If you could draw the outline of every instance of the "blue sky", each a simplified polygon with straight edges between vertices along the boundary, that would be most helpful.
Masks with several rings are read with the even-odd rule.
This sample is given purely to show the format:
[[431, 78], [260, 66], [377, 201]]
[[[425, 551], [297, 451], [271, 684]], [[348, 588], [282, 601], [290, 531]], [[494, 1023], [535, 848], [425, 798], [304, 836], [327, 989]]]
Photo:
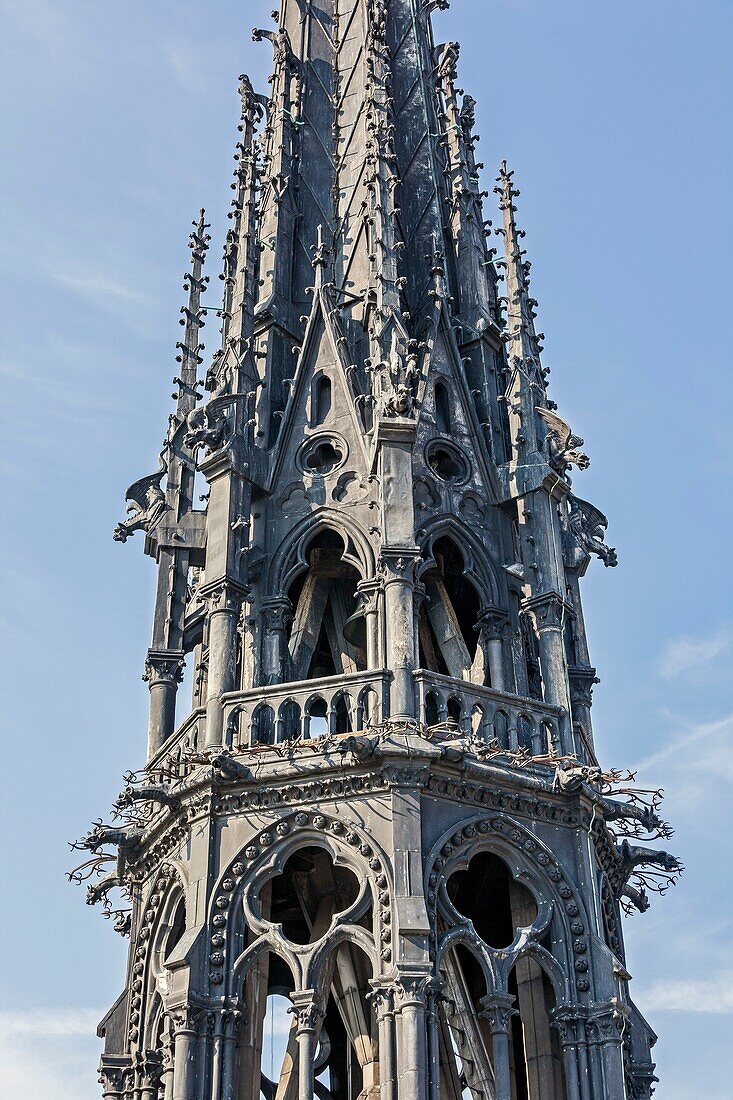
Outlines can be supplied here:
[[[273, 0], [132, 0], [117, 5], [92, 0], [0, 0], [2, 338], [0, 352], [5, 440], [0, 456], [5, 514], [0, 535], [5, 588], [0, 606], [5, 736], [2, 817], [2, 962], [0, 968], [0, 1095], [72, 1100], [97, 1098], [95, 1021], [120, 992], [124, 944], [63, 878], [71, 860], [65, 843], [108, 809], [124, 770], [143, 762], [147, 692], [140, 679], [150, 626], [154, 570], [137, 540], [123, 547], [111, 541], [126, 485], [152, 467], [169, 413], [188, 227], [201, 204], [207, 205], [215, 239], [210, 274], [216, 276], [226, 218], [237, 112], [236, 77], [245, 69], [263, 91], [272, 51], [249, 41], [250, 28], [267, 20]], [[610, 572], [595, 563], [584, 585], [592, 654], [601, 675], [594, 712], [601, 758], [667, 790], [666, 814], [678, 828], [672, 845], [689, 867], [680, 887], [626, 925], [634, 995], [659, 1032], [660, 1100], [730, 1098], [733, 973], [730, 843], [733, 766], [733, 617], [730, 566], [731, 283], [730, 0], [454, 0], [453, 11], [436, 19], [438, 37], [462, 39], [462, 85], [476, 96], [488, 190], [503, 155], [515, 168], [554, 396], [585, 442], [594, 462], [575, 487], [608, 513], [621, 567]]]

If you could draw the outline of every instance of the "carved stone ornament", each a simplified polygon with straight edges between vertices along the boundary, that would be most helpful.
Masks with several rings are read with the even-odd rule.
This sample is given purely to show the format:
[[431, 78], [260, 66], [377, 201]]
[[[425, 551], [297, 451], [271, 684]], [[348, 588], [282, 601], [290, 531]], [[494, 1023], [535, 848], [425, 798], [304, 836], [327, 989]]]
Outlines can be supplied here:
[[581, 470], [587, 469], [590, 464], [590, 460], [586, 454], [579, 449], [583, 444], [583, 439], [573, 434], [568, 424], [554, 412], [544, 406], [537, 406], [536, 411], [545, 423], [548, 429], [543, 446], [550, 466], [562, 478], [566, 480], [568, 471], [574, 466]]
[[128, 502], [128, 517], [116, 526], [114, 533], [114, 540], [123, 543], [139, 529], [148, 533], [156, 527], [168, 509], [165, 494], [161, 487], [161, 480], [168, 471], [167, 463], [161, 453], [159, 470], [154, 473], [138, 480], [127, 489], [125, 497]]
[[605, 533], [608, 526], [608, 520], [602, 512], [591, 504], [577, 497], [573, 494], [568, 494], [569, 516], [569, 528], [577, 544], [585, 554], [598, 556], [605, 566], [612, 568], [618, 566], [618, 556], [616, 550], [605, 543]]

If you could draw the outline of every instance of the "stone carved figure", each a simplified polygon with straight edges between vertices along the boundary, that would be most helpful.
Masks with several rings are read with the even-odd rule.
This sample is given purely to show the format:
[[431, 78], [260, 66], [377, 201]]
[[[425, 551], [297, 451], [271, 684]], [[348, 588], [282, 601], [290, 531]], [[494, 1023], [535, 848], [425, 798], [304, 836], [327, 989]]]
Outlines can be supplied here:
[[582, 789], [583, 785], [587, 783], [594, 784], [601, 780], [603, 774], [600, 768], [585, 766], [568, 766], [559, 763], [556, 770], [553, 786], [564, 793], [576, 793]]
[[412, 413], [414, 404], [413, 397], [410, 387], [404, 384], [400, 384], [392, 394], [387, 399], [384, 410], [386, 416], [393, 418], [404, 417], [410, 417]]
[[615, 567], [619, 564], [616, 550], [605, 543], [605, 532], [608, 526], [608, 519], [602, 512], [590, 503], [570, 494], [568, 498], [569, 510], [569, 523], [570, 529], [578, 544], [586, 553], [595, 555], [601, 559], [606, 567]]
[[543, 447], [550, 465], [564, 480], [568, 480], [567, 475], [572, 466], [576, 466], [580, 471], [588, 468], [590, 464], [590, 458], [578, 448], [583, 447], [584, 439], [572, 433], [570, 426], [559, 416], [554, 412], [544, 407], [540, 406], [535, 409], [548, 428]]
[[656, 866], [669, 873], [681, 872], [683, 868], [679, 859], [665, 851], [647, 848], [630, 844], [628, 840], [624, 840], [618, 847], [617, 851], [623, 865], [624, 873], [627, 879], [638, 867], [647, 866]]
[[187, 432], [184, 439], [185, 445], [195, 452], [199, 447], [204, 447], [211, 453], [222, 447], [226, 441], [227, 427], [227, 412], [231, 406], [241, 400], [249, 399], [250, 395], [245, 393], [238, 394], [217, 394], [205, 405], [192, 410], [187, 419]]
[[159, 469], [154, 473], [140, 479], [134, 483], [126, 490], [125, 498], [129, 503], [127, 509], [128, 517], [116, 526], [114, 533], [114, 540], [123, 543], [139, 529], [148, 533], [155, 528], [168, 508], [165, 494], [161, 487], [161, 480], [168, 471], [168, 464], [161, 453]]

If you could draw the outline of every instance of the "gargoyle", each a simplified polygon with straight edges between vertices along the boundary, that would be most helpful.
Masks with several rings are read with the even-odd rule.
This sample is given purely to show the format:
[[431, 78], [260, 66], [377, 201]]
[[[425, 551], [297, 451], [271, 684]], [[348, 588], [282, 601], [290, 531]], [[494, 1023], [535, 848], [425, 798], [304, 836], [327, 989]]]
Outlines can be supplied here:
[[160, 483], [163, 477], [168, 471], [167, 463], [161, 453], [159, 470], [133, 483], [125, 492], [125, 499], [130, 502], [127, 508], [128, 518], [119, 523], [114, 531], [114, 540], [125, 543], [130, 536], [138, 530], [149, 532], [155, 528], [168, 508], [164, 492], [161, 488]]
[[220, 448], [224, 443], [226, 436], [226, 412], [231, 405], [241, 400], [249, 399], [251, 395], [246, 393], [215, 395], [206, 405], [195, 408], [189, 414], [187, 420], [187, 430], [184, 440], [185, 445], [194, 451], [203, 446], [212, 452]]
[[590, 464], [590, 460], [586, 454], [578, 449], [583, 446], [583, 439], [573, 434], [568, 424], [554, 412], [539, 405], [536, 410], [548, 427], [543, 446], [549, 464], [563, 479], [568, 480], [567, 474], [573, 465], [582, 470], [587, 469]]
[[114, 922], [113, 926], [115, 931], [125, 938], [130, 936], [132, 924], [132, 915], [131, 911], [121, 911], [114, 914]]
[[579, 546], [588, 554], [593, 554], [600, 558], [606, 567], [616, 567], [618, 563], [618, 558], [616, 550], [605, 543], [604, 538], [608, 523], [606, 516], [591, 504], [570, 493], [568, 497], [569, 511], [569, 527]]
[[472, 134], [476, 120], [476, 110], [477, 102], [471, 95], [465, 94], [460, 114], [460, 121], [465, 133], [469, 138]]
[[629, 901], [639, 912], [644, 913], [648, 911], [650, 907], [650, 902], [648, 896], [644, 890], [639, 890], [627, 884], [622, 891], [622, 896], [628, 899]]
[[587, 783], [596, 783], [600, 781], [603, 773], [599, 767], [573, 766], [567, 767], [560, 763], [557, 767], [553, 783], [553, 788], [564, 793], [577, 793]]
[[120, 878], [118, 872], [115, 871], [94, 884], [87, 886], [86, 904], [93, 906], [107, 898], [109, 891], [120, 885]]
[[651, 865], [659, 867], [664, 871], [669, 873], [682, 872], [683, 866], [678, 858], [665, 851], [650, 849], [629, 844], [628, 840], [624, 840], [617, 848], [617, 853], [623, 865], [623, 871], [627, 879], [638, 867]]
[[413, 410], [413, 398], [411, 390], [407, 385], [400, 384], [387, 400], [384, 409], [385, 415], [392, 418], [403, 417], [410, 417]]
[[434, 49], [433, 55], [436, 75], [441, 79], [450, 83], [454, 82], [457, 76], [457, 69], [460, 52], [460, 44], [457, 42], [448, 42]]
[[374, 758], [379, 742], [379, 737], [355, 736], [350, 736], [340, 741], [335, 747], [337, 752], [342, 754], [351, 753], [361, 762]]
[[290, 38], [287, 30], [283, 29], [276, 31], [266, 30], [255, 28], [252, 33], [252, 38], [254, 42], [270, 41], [273, 46], [274, 52], [274, 60], [276, 64], [283, 64], [292, 62], [294, 59], [294, 54]]
[[109, 845], [118, 848], [122, 854], [127, 854], [133, 852], [140, 842], [141, 833], [137, 830], [129, 831], [111, 826], [104, 826], [101, 821], [95, 823], [94, 827], [78, 845], [79, 848], [98, 853], [102, 847]]
[[250, 79], [246, 73], [240, 76], [239, 92], [242, 103], [243, 112], [247, 113], [252, 112], [258, 119], [262, 119], [264, 115], [267, 102], [266, 97], [260, 95], [255, 91]]
[[119, 811], [129, 807], [139, 802], [155, 802], [168, 807], [173, 813], [178, 812], [181, 806], [180, 800], [160, 787], [143, 787], [137, 788], [128, 786], [120, 795], [115, 804], [115, 809]]
[[251, 780], [253, 776], [251, 770], [239, 762], [229, 752], [218, 752], [213, 754], [199, 753], [188, 753], [188, 759], [191, 763], [205, 765], [212, 767], [220, 779], [229, 780]]

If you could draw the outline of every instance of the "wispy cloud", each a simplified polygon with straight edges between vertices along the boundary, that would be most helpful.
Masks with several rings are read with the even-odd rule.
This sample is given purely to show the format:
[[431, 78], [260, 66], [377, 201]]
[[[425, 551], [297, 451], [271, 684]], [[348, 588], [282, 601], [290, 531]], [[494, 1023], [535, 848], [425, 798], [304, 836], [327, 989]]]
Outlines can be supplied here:
[[665, 1011], [712, 1015], [733, 1015], [733, 970], [721, 972], [711, 978], [693, 979], [672, 979], [655, 983], [644, 993], [644, 1008], [648, 1011]]
[[685, 753], [685, 766], [691, 766], [688, 750], [698, 744], [705, 744], [707, 753], [713, 745], [719, 745], [721, 741], [727, 741], [733, 734], [733, 714], [717, 720], [689, 725], [682, 734], [672, 738], [659, 750], [635, 765], [633, 771], [644, 772]]
[[68, 1009], [54, 1010], [40, 1009], [20, 1011], [0, 1011], [0, 1033], [6, 1036], [46, 1036], [50, 1038], [87, 1036], [95, 1036], [98, 1022], [104, 1014], [102, 1010], [82, 1009]]
[[4, 1097], [42, 1097], [46, 1100], [98, 1100], [99, 1092], [96, 1075], [100, 1044], [95, 1036], [97, 1023], [103, 1014], [95, 1010], [62, 1008], [53, 1010], [0, 1011], [0, 1094]]
[[100, 272], [82, 275], [74, 275], [67, 272], [52, 272], [51, 276], [54, 280], [88, 300], [98, 304], [111, 297], [115, 299], [127, 302], [144, 302], [147, 298], [142, 292], [108, 276]]
[[691, 636], [683, 636], [668, 641], [658, 661], [658, 673], [662, 678], [671, 680], [716, 659], [727, 649], [733, 640], [733, 630], [727, 627], [708, 639]]

